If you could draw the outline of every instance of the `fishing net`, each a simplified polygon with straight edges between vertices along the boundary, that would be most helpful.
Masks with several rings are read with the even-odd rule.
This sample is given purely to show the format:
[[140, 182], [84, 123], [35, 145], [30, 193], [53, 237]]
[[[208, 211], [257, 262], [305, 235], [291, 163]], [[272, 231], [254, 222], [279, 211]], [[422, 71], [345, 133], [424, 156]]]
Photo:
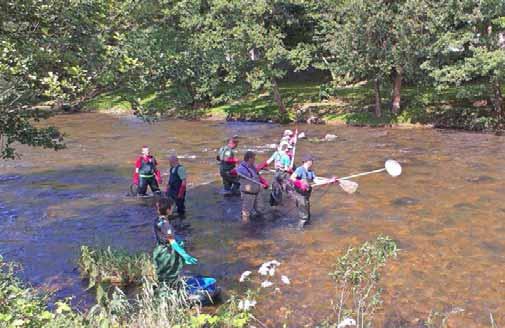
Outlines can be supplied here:
[[343, 191], [344, 191], [347, 193], [352, 194], [356, 192], [357, 190], [359, 185], [356, 182], [348, 180], [338, 180], [339, 184], [339, 185]]

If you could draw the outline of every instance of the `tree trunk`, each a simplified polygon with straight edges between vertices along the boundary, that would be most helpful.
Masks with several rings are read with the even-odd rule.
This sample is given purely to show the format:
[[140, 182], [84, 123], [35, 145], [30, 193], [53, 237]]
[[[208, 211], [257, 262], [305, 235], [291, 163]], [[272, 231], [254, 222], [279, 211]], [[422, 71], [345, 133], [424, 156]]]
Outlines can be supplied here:
[[402, 81], [402, 73], [401, 69], [397, 68], [396, 67], [393, 73], [394, 74], [394, 78], [392, 94], [391, 109], [394, 114], [398, 114], [400, 110], [401, 91]]
[[493, 82], [492, 82], [494, 94], [493, 97], [493, 103], [495, 112], [498, 119], [499, 120], [498, 124], [500, 124], [505, 123], [505, 122], [501, 122], [505, 119], [505, 112], [503, 96], [501, 90], [501, 86], [500, 82], [498, 78], [494, 78]]
[[286, 113], [286, 109], [283, 103], [281, 95], [279, 90], [278, 85], [275, 79], [273, 77], [271, 80], [274, 99], [277, 104], [279, 108], [279, 113], [282, 115]]
[[374, 82], [375, 100], [375, 113], [376, 117], [381, 117], [382, 115], [381, 104], [380, 85], [380, 81], [377, 77]]

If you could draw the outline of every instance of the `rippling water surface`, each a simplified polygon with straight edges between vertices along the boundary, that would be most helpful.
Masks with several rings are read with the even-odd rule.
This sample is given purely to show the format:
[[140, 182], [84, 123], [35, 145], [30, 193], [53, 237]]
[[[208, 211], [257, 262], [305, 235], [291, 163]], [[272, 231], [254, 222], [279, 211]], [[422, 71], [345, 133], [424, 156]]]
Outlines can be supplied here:
[[450, 316], [453, 327], [489, 327], [489, 312], [501, 323], [505, 323], [505, 138], [491, 135], [437, 130], [396, 130], [319, 126], [298, 126], [311, 137], [322, 137], [327, 133], [337, 134], [337, 140], [330, 143], [299, 142], [298, 154], [310, 152], [318, 158], [314, 168], [319, 175], [343, 175], [382, 167], [385, 159], [395, 158], [404, 165], [404, 176], [394, 179], [382, 174], [359, 178], [359, 192], [353, 195], [344, 194], [336, 186], [316, 192], [313, 196], [313, 223], [303, 232], [295, 231], [296, 212], [290, 204], [276, 211], [265, 206], [266, 218], [248, 229], [241, 226], [238, 200], [221, 197], [215, 154], [228, 135], [238, 134], [242, 136], [239, 152], [251, 149], [259, 152], [259, 160], [267, 157], [284, 128], [277, 125], [242, 123], [167, 121], [151, 125], [127, 117], [115, 117], [99, 114], [79, 114], [54, 117], [51, 122], [66, 132], [68, 148], [58, 152], [20, 147], [23, 156], [20, 160], [0, 162], [0, 252], [6, 259], [21, 262], [24, 268], [23, 276], [33, 284], [55, 290], [58, 297], [73, 295], [85, 307], [94, 297], [86, 292], [75, 267], [80, 244], [120, 247], [133, 251], [150, 251], [154, 244], [151, 227], [154, 211], [148, 202], [125, 197], [135, 157], [142, 144], [150, 145], [163, 170], [168, 167], [167, 157], [176, 151], [189, 172], [188, 213], [190, 250], [201, 262], [192, 271], [216, 276], [226, 290], [236, 288], [238, 278], [244, 270], [253, 269], [266, 260], [276, 259], [282, 262], [280, 270], [291, 279], [291, 284], [259, 302], [259, 317], [270, 327], [287, 321], [292, 326], [314, 326], [330, 313], [334, 287], [329, 275], [336, 258], [350, 246], [386, 233], [398, 241], [402, 250], [398, 259], [391, 261], [386, 267], [382, 284], [385, 289], [383, 310], [380, 314], [380, 325], [387, 327], [416, 327], [432, 310], [440, 312], [463, 311]]

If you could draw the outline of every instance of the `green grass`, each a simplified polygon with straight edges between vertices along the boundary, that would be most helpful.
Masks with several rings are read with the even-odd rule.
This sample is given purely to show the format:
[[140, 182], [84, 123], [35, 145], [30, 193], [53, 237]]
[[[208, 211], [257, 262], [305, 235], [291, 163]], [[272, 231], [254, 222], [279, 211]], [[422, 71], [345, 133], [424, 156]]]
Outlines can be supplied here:
[[[474, 83], [438, 90], [433, 87], [421, 85], [404, 85], [402, 89], [402, 107], [401, 114], [396, 116], [389, 112], [389, 95], [392, 88], [388, 85], [381, 85], [383, 112], [383, 116], [379, 118], [375, 117], [373, 110], [374, 97], [372, 85], [368, 83], [355, 86], [325, 89], [323, 84], [315, 82], [282, 82], [279, 86], [283, 101], [289, 113], [280, 117], [277, 105], [269, 91], [258, 92], [229, 103], [219, 105], [206, 109], [181, 108], [174, 110], [175, 106], [170, 95], [170, 90], [164, 93], [147, 91], [137, 95], [141, 105], [151, 112], [162, 112], [170, 116], [197, 118], [210, 116], [219, 119], [258, 121], [306, 121], [312, 116], [328, 123], [341, 123], [360, 126], [381, 126], [395, 124], [430, 124], [442, 127], [482, 130], [492, 128], [496, 123], [492, 117], [490, 105], [479, 107], [472, 106], [475, 101], [489, 98], [487, 86], [481, 83]], [[130, 111], [132, 107], [128, 100], [128, 94], [124, 89], [102, 94], [86, 103], [84, 107], [86, 110], [109, 111]], [[322, 101], [322, 94], [326, 99]]]

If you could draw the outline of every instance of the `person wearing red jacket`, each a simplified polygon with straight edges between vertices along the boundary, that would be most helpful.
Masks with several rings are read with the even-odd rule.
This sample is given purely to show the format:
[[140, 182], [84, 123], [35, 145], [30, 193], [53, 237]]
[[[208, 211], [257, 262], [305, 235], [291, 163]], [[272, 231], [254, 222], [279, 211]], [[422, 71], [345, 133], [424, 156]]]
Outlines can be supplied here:
[[135, 169], [133, 177], [133, 183], [138, 186], [137, 189], [137, 193], [141, 196], [145, 196], [147, 191], [147, 187], [149, 186], [152, 192], [158, 194], [160, 193], [160, 189], [158, 185], [162, 183], [161, 175], [157, 167], [157, 162], [155, 158], [150, 154], [150, 149], [146, 146], [142, 146], [142, 153], [136, 160], [135, 165]]
[[235, 149], [238, 145], [238, 136], [232, 136], [228, 141], [227, 145], [220, 148], [218, 154], [216, 158], [220, 164], [220, 174], [222, 178], [224, 190], [225, 195], [239, 195], [239, 191], [240, 183], [239, 183], [236, 171], [236, 167], [239, 162], [238, 158], [235, 157]]

